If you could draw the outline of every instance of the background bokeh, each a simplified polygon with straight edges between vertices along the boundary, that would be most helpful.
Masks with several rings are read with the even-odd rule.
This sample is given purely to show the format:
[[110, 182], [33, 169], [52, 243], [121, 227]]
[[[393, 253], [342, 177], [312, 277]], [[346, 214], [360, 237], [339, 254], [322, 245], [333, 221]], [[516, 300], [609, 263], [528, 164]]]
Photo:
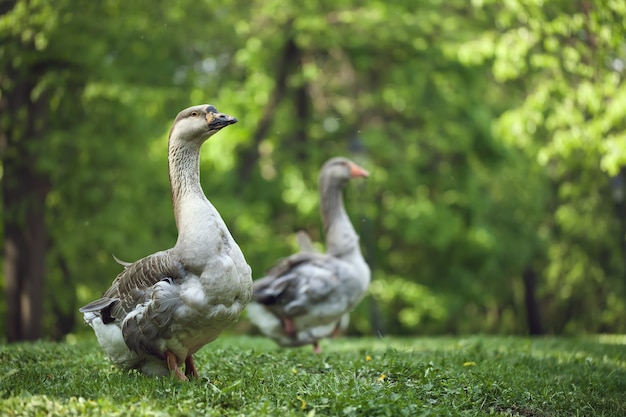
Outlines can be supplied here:
[[[11, 0], [0, 3], [0, 178], [2, 182], [3, 302], [0, 306], [0, 329], [9, 341], [39, 338], [61, 339], [68, 333], [87, 331], [77, 309], [101, 294], [120, 270], [110, 254], [131, 261], [173, 245], [176, 238], [167, 177], [167, 133], [176, 112], [192, 104], [210, 103], [241, 121], [208, 141], [202, 151], [202, 184], [207, 195], [221, 213], [258, 279], [279, 258], [296, 250], [295, 232], [305, 230], [318, 242], [323, 241], [317, 203], [317, 172], [324, 161], [339, 154], [353, 159], [371, 172], [370, 179], [353, 181], [346, 190], [346, 204], [373, 272], [370, 294], [352, 315], [349, 334], [564, 334], [626, 332], [626, 85], [626, 3], [621, 1], [555, 0], [446, 0], [363, 1], [221, 0], [145, 1]], [[234, 332], [249, 332], [245, 316]]]

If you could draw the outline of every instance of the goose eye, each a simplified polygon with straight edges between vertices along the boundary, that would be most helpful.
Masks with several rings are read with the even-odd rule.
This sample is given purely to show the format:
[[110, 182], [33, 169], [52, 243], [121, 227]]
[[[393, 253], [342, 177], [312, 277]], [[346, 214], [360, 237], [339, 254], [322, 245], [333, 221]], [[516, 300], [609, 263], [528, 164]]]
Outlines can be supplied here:
[[192, 111], [190, 114], [191, 117], [197, 117], [199, 113], [196, 111]]

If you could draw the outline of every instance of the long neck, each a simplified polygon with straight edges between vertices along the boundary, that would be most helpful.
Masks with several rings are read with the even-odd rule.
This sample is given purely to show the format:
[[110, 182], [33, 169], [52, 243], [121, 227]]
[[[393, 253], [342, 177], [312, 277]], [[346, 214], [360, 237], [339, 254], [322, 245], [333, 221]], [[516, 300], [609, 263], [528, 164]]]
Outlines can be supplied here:
[[200, 185], [200, 146], [189, 142], [182, 143], [175, 140], [170, 139], [168, 161], [169, 165], [170, 185], [172, 193], [172, 203], [174, 207], [174, 216], [178, 230], [179, 236], [185, 232], [185, 229], [192, 219], [185, 218], [193, 214], [182, 208], [190, 204], [190, 200], [203, 201], [207, 201]]
[[335, 256], [341, 256], [349, 254], [355, 251], [360, 252], [358, 240], [358, 236], [346, 212], [344, 205], [342, 191], [342, 187], [338, 184], [322, 179], [320, 182], [320, 190], [321, 212], [326, 238], [326, 248], [328, 253]]
[[201, 143], [170, 141], [169, 154], [169, 172], [175, 219], [178, 231], [178, 238], [172, 250], [188, 270], [198, 274], [202, 274], [209, 262], [221, 253], [228, 253], [232, 256], [242, 256], [220, 215], [204, 194], [200, 184], [200, 169], [199, 164]]

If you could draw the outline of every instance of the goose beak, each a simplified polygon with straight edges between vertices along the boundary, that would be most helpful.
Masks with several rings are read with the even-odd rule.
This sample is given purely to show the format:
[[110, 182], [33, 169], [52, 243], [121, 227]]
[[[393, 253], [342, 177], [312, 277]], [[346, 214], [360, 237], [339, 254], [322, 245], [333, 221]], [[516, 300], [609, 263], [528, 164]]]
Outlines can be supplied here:
[[363, 168], [351, 162], [350, 167], [350, 172], [351, 178], [364, 177], [369, 177], [369, 172]]
[[207, 120], [210, 130], [215, 131], [219, 130], [227, 126], [239, 122], [235, 117], [225, 114], [217, 112], [208, 112], [206, 115]]

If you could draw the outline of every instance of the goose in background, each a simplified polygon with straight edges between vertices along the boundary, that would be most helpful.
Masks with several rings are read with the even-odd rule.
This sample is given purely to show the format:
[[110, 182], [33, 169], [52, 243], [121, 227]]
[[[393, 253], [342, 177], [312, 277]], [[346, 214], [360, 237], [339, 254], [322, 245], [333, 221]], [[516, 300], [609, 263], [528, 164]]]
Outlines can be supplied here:
[[358, 236], [346, 212], [343, 201], [343, 189], [352, 178], [370, 176], [367, 171], [346, 158], [337, 157], [329, 160], [322, 167], [319, 179], [319, 188], [321, 212], [326, 240], [326, 253], [316, 253], [307, 234], [298, 233], [300, 251], [282, 260], [267, 272], [266, 276], [255, 281], [253, 287], [253, 301], [248, 305], [247, 314], [254, 325], [265, 335], [271, 338], [281, 346], [290, 347], [312, 344], [314, 353], [320, 353], [319, 339], [332, 336], [347, 326], [349, 314], [365, 295], [370, 283], [370, 270], [361, 253]]
[[[200, 185], [200, 147], [207, 139], [223, 128], [237, 122], [234, 117], [221, 113], [212, 105], [198, 105], [183, 110], [177, 116], [169, 132], [168, 159], [171, 194], [178, 237], [174, 247], [153, 254], [132, 263], [117, 260], [124, 268], [101, 298], [81, 308], [85, 320], [94, 330], [99, 343], [113, 363], [123, 369], [136, 369], [150, 376], [172, 376], [181, 380], [198, 377], [198, 372], [194, 364], [193, 354], [218, 337], [223, 330], [236, 322], [252, 295], [251, 270], [238, 246], [215, 207], [207, 199]], [[184, 362], [184, 373], [180, 368]]]
[[[298, 246], [300, 252], [318, 252], [314, 246], [312, 240], [306, 231], [302, 230], [297, 232], [296, 239]], [[342, 317], [332, 333], [330, 337], [334, 337], [338, 336], [347, 329], [350, 321], [350, 313], [346, 312]]]

